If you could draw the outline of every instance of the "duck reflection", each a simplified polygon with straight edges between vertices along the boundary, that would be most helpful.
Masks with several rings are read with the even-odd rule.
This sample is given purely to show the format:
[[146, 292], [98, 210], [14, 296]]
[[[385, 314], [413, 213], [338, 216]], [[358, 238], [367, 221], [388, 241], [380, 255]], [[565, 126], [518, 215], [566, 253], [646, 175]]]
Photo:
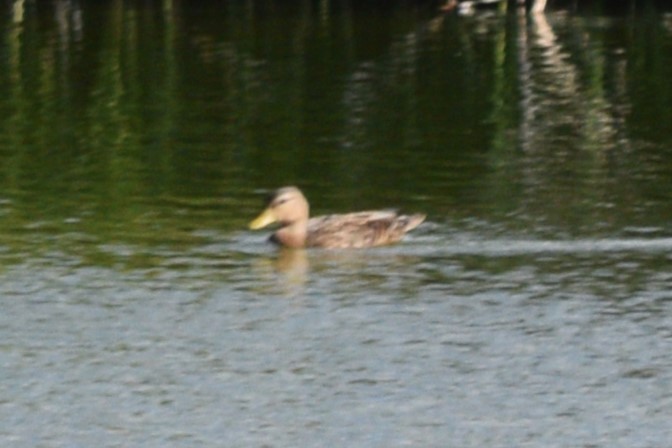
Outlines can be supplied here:
[[307, 253], [304, 249], [293, 249], [283, 248], [273, 252], [267, 257], [261, 257], [256, 259], [252, 265], [252, 276], [255, 280], [255, 284], [254, 289], [264, 294], [278, 295], [288, 297], [302, 296], [309, 278], [309, 261]]
[[275, 271], [281, 274], [290, 282], [294, 284], [305, 284], [308, 276], [309, 268], [309, 261], [305, 249], [288, 249], [284, 248], [277, 251], [277, 255], [273, 261]]

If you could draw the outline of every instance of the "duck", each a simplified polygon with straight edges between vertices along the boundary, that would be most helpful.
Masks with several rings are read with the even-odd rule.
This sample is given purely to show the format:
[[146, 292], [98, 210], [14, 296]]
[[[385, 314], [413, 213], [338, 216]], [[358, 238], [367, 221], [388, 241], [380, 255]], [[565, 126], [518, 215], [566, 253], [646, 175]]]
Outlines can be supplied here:
[[333, 214], [309, 218], [309, 203], [300, 189], [294, 186], [287, 186], [278, 189], [269, 195], [266, 207], [257, 218], [249, 223], [249, 228], [253, 230], [261, 229], [275, 223], [279, 224], [279, 228], [271, 235], [270, 240], [280, 246], [290, 248], [317, 247], [338, 249], [371, 247], [391, 244], [400, 241], [406, 233], [419, 226], [427, 216], [423, 214], [401, 215], [392, 210], [363, 211], [344, 214]]

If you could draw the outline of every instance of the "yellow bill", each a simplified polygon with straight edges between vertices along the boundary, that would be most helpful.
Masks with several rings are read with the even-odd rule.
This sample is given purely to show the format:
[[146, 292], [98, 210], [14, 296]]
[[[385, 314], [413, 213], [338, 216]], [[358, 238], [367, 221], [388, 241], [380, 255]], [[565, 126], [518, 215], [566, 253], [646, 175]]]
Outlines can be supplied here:
[[267, 209], [263, 211], [260, 215], [249, 224], [249, 228], [253, 230], [260, 229], [270, 224], [274, 223], [277, 219], [275, 215], [271, 209], [267, 207]]

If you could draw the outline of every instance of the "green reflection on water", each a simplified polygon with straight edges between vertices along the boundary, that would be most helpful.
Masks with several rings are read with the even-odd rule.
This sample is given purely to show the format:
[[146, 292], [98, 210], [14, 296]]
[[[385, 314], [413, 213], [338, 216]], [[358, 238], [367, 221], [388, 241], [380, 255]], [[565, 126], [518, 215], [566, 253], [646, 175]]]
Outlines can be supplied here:
[[223, 236], [241, 229], [259, 207], [258, 190], [286, 184], [301, 184], [317, 213], [392, 206], [428, 212], [433, 221], [443, 223], [473, 218], [518, 231], [550, 228], [549, 236], [619, 232], [626, 227], [669, 228], [672, 130], [657, 124], [670, 121], [672, 51], [669, 24], [657, 15], [605, 21], [549, 13], [546, 21], [501, 14], [470, 18], [436, 14], [430, 7], [397, 4], [351, 7], [336, 3], [277, 5], [266, 2], [222, 3], [150, 2], [142, 4], [115, 2], [14, 3], [2, 12], [0, 59], [0, 210], [3, 221], [3, 239], [8, 253], [47, 250], [54, 241], [66, 248], [79, 241], [94, 263], [103, 263], [107, 254], [88, 249], [112, 241], [144, 246], [149, 260], [156, 245], [199, 245], [198, 230], [217, 230]]

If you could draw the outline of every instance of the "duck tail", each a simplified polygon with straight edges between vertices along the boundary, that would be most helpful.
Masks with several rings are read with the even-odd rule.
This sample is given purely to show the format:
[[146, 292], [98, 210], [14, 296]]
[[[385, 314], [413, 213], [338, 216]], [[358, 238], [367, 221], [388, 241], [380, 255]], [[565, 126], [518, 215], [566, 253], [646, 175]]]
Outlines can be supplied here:
[[415, 214], [413, 215], [406, 215], [399, 218], [403, 218], [403, 226], [404, 232], [408, 232], [414, 229], [420, 225], [426, 218], [426, 214]]

